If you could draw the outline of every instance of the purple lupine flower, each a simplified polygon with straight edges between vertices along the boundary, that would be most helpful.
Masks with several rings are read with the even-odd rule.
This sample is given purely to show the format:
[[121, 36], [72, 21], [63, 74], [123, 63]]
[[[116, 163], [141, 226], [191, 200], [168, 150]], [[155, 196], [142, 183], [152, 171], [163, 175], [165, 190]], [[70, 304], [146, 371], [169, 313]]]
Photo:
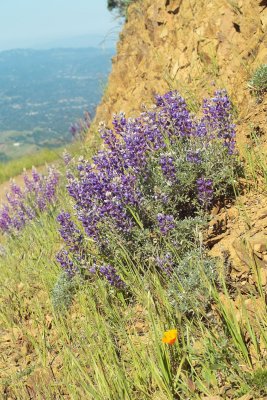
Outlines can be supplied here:
[[163, 235], [167, 235], [169, 232], [175, 228], [175, 221], [173, 216], [172, 215], [168, 215], [161, 213], [160, 212], [157, 216], [157, 219], [160, 230]]
[[176, 169], [174, 163], [174, 159], [172, 155], [165, 154], [160, 157], [160, 161], [159, 161], [163, 174], [171, 181], [175, 180], [176, 174]]
[[211, 179], [207, 179], [204, 177], [202, 177], [197, 180], [197, 185], [198, 197], [199, 201], [203, 207], [208, 207], [210, 204], [213, 198], [213, 183]]
[[32, 192], [33, 192], [34, 188], [34, 183], [29, 177], [26, 172], [25, 170], [23, 177], [25, 187], [25, 191], [29, 193]]
[[120, 290], [122, 290], [126, 288], [126, 284], [121, 278], [114, 267], [110, 265], [103, 265], [105, 266], [101, 266], [99, 269], [100, 274], [104, 276], [110, 285]]
[[118, 114], [114, 114], [112, 124], [113, 122], [114, 129], [117, 134], [121, 134], [124, 130], [126, 126], [127, 122], [126, 118], [125, 117], [125, 113], [122, 112]]
[[48, 168], [48, 176], [43, 176], [38, 173], [34, 168], [32, 171], [32, 179], [27, 178], [23, 178], [27, 185], [27, 191], [31, 198], [31, 204], [36, 210], [43, 211], [47, 208], [48, 204], [53, 204], [56, 197], [56, 188], [58, 184], [59, 176], [58, 172], [52, 168]]
[[40, 181], [41, 180], [41, 176], [33, 166], [32, 171], [32, 178], [34, 183], [36, 183]]
[[156, 257], [156, 263], [160, 270], [169, 276], [171, 276], [173, 271], [174, 266], [174, 262], [170, 253], [166, 253], [166, 254], [160, 257]]
[[71, 154], [70, 154], [65, 150], [63, 153], [62, 158], [63, 156], [63, 160], [66, 166], [71, 162], [72, 158]]
[[77, 252], [80, 250], [81, 244], [83, 240], [83, 236], [80, 230], [76, 227], [75, 223], [71, 220], [71, 217], [69, 213], [63, 212], [62, 213], [58, 215], [57, 220], [59, 222], [60, 226], [59, 232], [60, 232], [62, 238], [69, 248], [69, 250], [73, 252]]
[[56, 198], [56, 189], [58, 182], [59, 175], [54, 169], [50, 168], [47, 176], [41, 176], [33, 167], [32, 172], [32, 178], [25, 174], [24, 175], [24, 180], [25, 188], [21, 188], [13, 182], [10, 184], [10, 192], [6, 194], [8, 205], [3, 206], [0, 210], [0, 229], [5, 232], [9, 232], [13, 230], [21, 230], [27, 222], [36, 218], [39, 212], [45, 210], [49, 204], [53, 204]]
[[23, 228], [25, 225], [27, 221], [27, 215], [23, 209], [22, 207], [19, 209], [15, 211], [17, 212], [13, 215], [12, 222], [12, 226], [15, 230], [19, 230]]
[[21, 189], [16, 183], [12, 181], [10, 184], [10, 192], [7, 192], [6, 194], [6, 198], [11, 207], [16, 208], [20, 206], [22, 202], [23, 196]]
[[186, 160], [191, 163], [196, 164], [197, 164], [201, 163], [201, 159], [200, 152], [199, 150], [195, 151], [190, 150], [190, 152], [189, 150], [186, 156]]
[[203, 111], [204, 117], [202, 120], [207, 126], [209, 130], [219, 138], [223, 140], [224, 144], [227, 148], [229, 154], [233, 154], [235, 150], [235, 143], [236, 145], [235, 137], [236, 135], [235, 130], [235, 126], [233, 123], [233, 117], [231, 112], [232, 108], [231, 103], [227, 94], [226, 90], [219, 90], [215, 92], [215, 96], [211, 99], [205, 99], [203, 102]]
[[6, 205], [4, 205], [0, 211], [0, 228], [2, 232], [8, 232], [10, 229], [11, 224], [12, 226], [12, 220], [10, 216], [10, 211], [8, 206]]
[[10, 188], [11, 192], [11, 194], [19, 198], [22, 198], [23, 196], [21, 188], [14, 182], [11, 182]]
[[98, 268], [96, 264], [95, 263], [88, 269], [91, 274], [94, 275], [98, 272]]
[[201, 120], [196, 123], [195, 134], [196, 137], [199, 137], [203, 139], [204, 140], [210, 139], [212, 135], [210, 133], [210, 138], [208, 135], [208, 128], [207, 123], [205, 119], [206, 118], [202, 118]]
[[71, 279], [77, 272], [78, 271], [74, 264], [69, 255], [69, 252], [64, 249], [61, 249], [56, 255], [56, 260]]
[[44, 185], [43, 190], [46, 201], [46, 203], [52, 203], [56, 196], [56, 190], [59, 180], [59, 175], [58, 171], [53, 168], [49, 167], [51, 168], [48, 168], [48, 175], [43, 178], [43, 183]]
[[79, 128], [80, 128], [78, 124], [76, 123], [72, 123], [69, 129], [69, 130], [73, 137], [75, 138], [78, 132], [79, 132]]
[[71, 125], [69, 129], [70, 132], [75, 140], [83, 139], [84, 134], [87, 132], [91, 125], [91, 118], [89, 112], [86, 111], [83, 118], [72, 124]]
[[192, 117], [187, 107], [185, 100], [181, 97], [177, 91], [172, 91], [167, 93], [162, 96], [156, 96], [156, 104], [161, 110], [159, 113], [159, 119], [161, 123], [164, 128], [168, 133], [169, 138], [170, 138], [172, 142], [175, 137], [189, 137], [193, 135], [195, 131], [195, 125]]

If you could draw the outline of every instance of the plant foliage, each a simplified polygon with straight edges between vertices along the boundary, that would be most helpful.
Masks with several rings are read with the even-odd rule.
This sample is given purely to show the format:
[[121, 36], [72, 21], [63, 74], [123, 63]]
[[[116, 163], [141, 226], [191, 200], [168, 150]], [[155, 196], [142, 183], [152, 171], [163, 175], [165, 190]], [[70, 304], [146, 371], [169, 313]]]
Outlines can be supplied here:
[[81, 158], [74, 170], [68, 172], [68, 191], [73, 200], [73, 213], [63, 212], [58, 216], [61, 235], [65, 243], [65, 248], [58, 253], [57, 259], [65, 271], [71, 276], [78, 272], [91, 276], [103, 277], [112, 286], [120, 290], [125, 289], [126, 285], [118, 270], [125, 274], [125, 266], [131, 264], [146, 270], [156, 269], [170, 276], [181, 261], [196, 245], [203, 251], [197, 232], [206, 223], [208, 212], [211, 206], [225, 196], [231, 194], [233, 176], [240, 170], [235, 149], [235, 127], [232, 120], [231, 104], [225, 91], [217, 91], [214, 97], [203, 101], [203, 115], [198, 118], [190, 113], [185, 101], [175, 90], [162, 96], [157, 96], [154, 108], [146, 111], [136, 118], [127, 120], [123, 113], [114, 117], [114, 130], [109, 129], [103, 125], [100, 130], [106, 146], [105, 150], [100, 150], [91, 163]]
[[108, 0], [108, 9], [111, 11], [115, 9], [119, 11], [119, 14], [122, 16], [126, 16], [127, 10], [128, 7], [130, 3], [131, 3], [136, 0]]
[[267, 64], [263, 64], [257, 68], [253, 75], [248, 83], [249, 88], [258, 96], [260, 96], [264, 94], [267, 90]]

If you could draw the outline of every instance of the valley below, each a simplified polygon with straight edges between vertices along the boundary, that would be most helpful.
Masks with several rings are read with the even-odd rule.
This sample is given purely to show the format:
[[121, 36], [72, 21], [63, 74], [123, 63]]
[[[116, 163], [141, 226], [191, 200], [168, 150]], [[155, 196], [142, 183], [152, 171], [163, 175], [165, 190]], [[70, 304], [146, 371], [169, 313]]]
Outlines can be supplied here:
[[100, 101], [111, 65], [111, 59], [114, 49], [87, 48], [73, 49], [63, 48], [65, 49], [37, 50], [13, 50], [0, 52], [0, 162], [5, 162], [12, 159], [29, 154], [43, 148], [55, 148], [71, 142], [72, 136], [69, 130], [70, 126], [78, 120], [83, 118], [84, 112], [88, 112], [93, 119], [96, 106]]

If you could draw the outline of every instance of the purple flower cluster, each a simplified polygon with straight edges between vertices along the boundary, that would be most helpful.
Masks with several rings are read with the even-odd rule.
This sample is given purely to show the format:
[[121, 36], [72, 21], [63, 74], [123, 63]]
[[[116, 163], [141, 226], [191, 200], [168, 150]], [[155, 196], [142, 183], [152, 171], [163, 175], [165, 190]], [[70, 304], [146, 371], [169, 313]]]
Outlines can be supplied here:
[[236, 145], [235, 136], [235, 126], [233, 123], [231, 109], [232, 111], [232, 106], [226, 91], [224, 90], [217, 90], [213, 98], [209, 99], [205, 99], [203, 103], [203, 112], [204, 116], [202, 121], [209, 132], [213, 136], [221, 139], [224, 141], [224, 145], [227, 147], [229, 154], [233, 154], [235, 150], [235, 143]]
[[70, 251], [75, 252], [79, 251], [81, 244], [83, 240], [83, 236], [80, 230], [76, 227], [75, 223], [71, 220], [71, 217], [69, 213], [63, 212], [62, 213], [58, 215], [57, 220], [59, 222], [60, 226], [59, 233], [60, 231], [61, 236], [66, 244], [70, 250]]
[[70, 257], [70, 255], [68, 251], [64, 249], [61, 249], [56, 255], [56, 261], [60, 264], [64, 271], [70, 278], [74, 276], [78, 271], [78, 269], [74, 264]]
[[[138, 184], [140, 179], [145, 179], [148, 173], [147, 168], [149, 159], [149, 155], [166, 148], [166, 134], [173, 142], [180, 137], [191, 135], [194, 123], [187, 109], [184, 99], [176, 92], [170, 92], [163, 96], [157, 96], [157, 110], [144, 112], [136, 119], [126, 119], [122, 113], [114, 117], [114, 131], [102, 126], [100, 132], [106, 146], [105, 150], [100, 152], [94, 157], [92, 165], [82, 159], [77, 167], [79, 177], [75, 177], [71, 174], [68, 175], [69, 182], [68, 186], [69, 194], [74, 198], [76, 213], [83, 225], [87, 235], [99, 241], [99, 229], [101, 225], [112, 225], [121, 232], [130, 232], [134, 220], [128, 211], [132, 207], [138, 207], [142, 201], [142, 196]], [[175, 177], [175, 170], [173, 158], [162, 155], [161, 160], [161, 166], [164, 174], [171, 178]]]
[[171, 215], [165, 215], [161, 213], [157, 215], [158, 226], [159, 226], [161, 234], [165, 236], [166, 235], [172, 230], [175, 228], [175, 221], [173, 216]]
[[160, 165], [163, 173], [167, 179], [171, 181], [175, 180], [176, 175], [176, 171], [174, 163], [174, 159], [172, 155], [165, 154], [160, 157]]
[[91, 118], [89, 112], [85, 112], [84, 115], [83, 119], [81, 119], [71, 125], [69, 129], [70, 133], [71, 133], [74, 140], [82, 140], [89, 129], [91, 125]]
[[117, 289], [122, 290], [126, 288], [126, 284], [125, 283], [121, 278], [114, 267], [110, 265], [104, 265], [106, 266], [101, 266], [99, 269], [99, 273], [106, 279], [111, 286]]
[[72, 159], [71, 153], [70, 155], [66, 150], [63, 152], [62, 158], [63, 156], [63, 160], [66, 166], [69, 165]]
[[58, 183], [59, 173], [55, 170], [49, 167], [48, 175], [40, 175], [34, 168], [32, 171], [32, 175], [30, 178], [25, 172], [24, 179], [24, 189], [20, 188], [16, 183], [12, 182], [10, 186], [10, 190], [6, 195], [7, 202], [2, 207], [0, 210], [0, 230], [3, 232], [17, 231], [23, 228], [27, 222], [37, 217], [38, 213], [44, 211], [49, 205], [54, 203], [56, 199], [56, 190]]
[[202, 177], [197, 180], [197, 184], [198, 198], [203, 207], [205, 207], [206, 208], [211, 202], [213, 198], [213, 183], [211, 179], [207, 179], [203, 177]]
[[197, 151], [189, 150], [186, 157], [187, 161], [191, 162], [189, 163], [193, 163], [197, 164], [201, 163], [201, 157], [200, 152], [198, 149]]
[[156, 258], [156, 264], [159, 268], [161, 271], [169, 276], [171, 276], [174, 268], [174, 263], [172, 257], [170, 253], [166, 253], [165, 255]]
[[[175, 231], [177, 219], [192, 215], [200, 205], [206, 210], [213, 197], [214, 188], [213, 179], [210, 175], [213, 171], [212, 164], [207, 158], [213, 155], [212, 146], [216, 143], [229, 159], [234, 150], [235, 133], [232, 121], [230, 102], [224, 91], [218, 91], [212, 99], [203, 101], [203, 117], [199, 119], [189, 113], [185, 100], [174, 90], [162, 96], [157, 96], [155, 107], [142, 113], [139, 117], [126, 119], [123, 113], [114, 116], [112, 130], [102, 124], [99, 131], [106, 147], [98, 152], [91, 163], [82, 158], [78, 162], [76, 172], [67, 172], [68, 183], [67, 189], [74, 202], [74, 213], [84, 230], [83, 235], [72, 221], [70, 214], [62, 213], [58, 218], [60, 225], [60, 232], [67, 248], [68, 256], [80, 254], [86, 236], [93, 239], [100, 253], [106, 249], [105, 255], [110, 254], [109, 243], [115, 235], [134, 247], [136, 230], [159, 232], [163, 237]], [[116, 271], [114, 267], [108, 266], [99, 271], [110, 283], [115, 282]], [[64, 252], [63, 264], [70, 268]]]
[[159, 113], [159, 120], [165, 132], [167, 132], [170, 140], [172, 141], [176, 137], [186, 137], [194, 135], [196, 127], [193, 119], [187, 107], [185, 100], [179, 95], [177, 91], [171, 91], [162, 96], [156, 96], [156, 105], [161, 109]]

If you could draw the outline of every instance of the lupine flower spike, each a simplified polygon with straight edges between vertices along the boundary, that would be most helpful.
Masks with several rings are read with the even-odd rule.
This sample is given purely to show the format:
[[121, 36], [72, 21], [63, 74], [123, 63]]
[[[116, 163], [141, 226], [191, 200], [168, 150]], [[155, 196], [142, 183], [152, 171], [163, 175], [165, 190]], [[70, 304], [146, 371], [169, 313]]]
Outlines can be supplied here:
[[[113, 249], [118, 239], [125, 249], [148, 268], [154, 263], [156, 267], [167, 276], [171, 275], [177, 266], [173, 254], [168, 254], [167, 244], [170, 240], [181, 256], [188, 246], [195, 244], [186, 226], [193, 225], [195, 219], [200, 224], [199, 211], [208, 212], [214, 202], [223, 196], [233, 185], [227, 177], [237, 164], [235, 153], [235, 130], [231, 109], [231, 103], [225, 91], [217, 91], [213, 98], [204, 101], [202, 116], [198, 117], [191, 113], [184, 100], [177, 91], [172, 91], [157, 97], [155, 107], [147, 109], [136, 118], [126, 118], [123, 113], [114, 116], [112, 130], [101, 123], [100, 133], [105, 145], [93, 158], [93, 163], [81, 157], [75, 170], [67, 172], [67, 189], [73, 201], [73, 213], [63, 213], [58, 217], [59, 231], [64, 242], [64, 252], [59, 253], [58, 260], [66, 271], [91, 269], [91, 262], [88, 258], [87, 243], [93, 243], [100, 258], [97, 262], [97, 276], [103, 278], [112, 286], [120, 290], [126, 285], [113, 265], [117, 265], [119, 254]], [[3, 209], [0, 226], [6, 227], [10, 226], [9, 209]], [[82, 129], [87, 128], [89, 123], [89, 115], [85, 123], [71, 127], [74, 135]], [[15, 195], [15, 201], [20, 201], [19, 193]], [[65, 155], [65, 163], [69, 163], [69, 157]], [[102, 265], [103, 260], [108, 260], [108, 265]], [[183, 237], [179, 236], [182, 229]]]

